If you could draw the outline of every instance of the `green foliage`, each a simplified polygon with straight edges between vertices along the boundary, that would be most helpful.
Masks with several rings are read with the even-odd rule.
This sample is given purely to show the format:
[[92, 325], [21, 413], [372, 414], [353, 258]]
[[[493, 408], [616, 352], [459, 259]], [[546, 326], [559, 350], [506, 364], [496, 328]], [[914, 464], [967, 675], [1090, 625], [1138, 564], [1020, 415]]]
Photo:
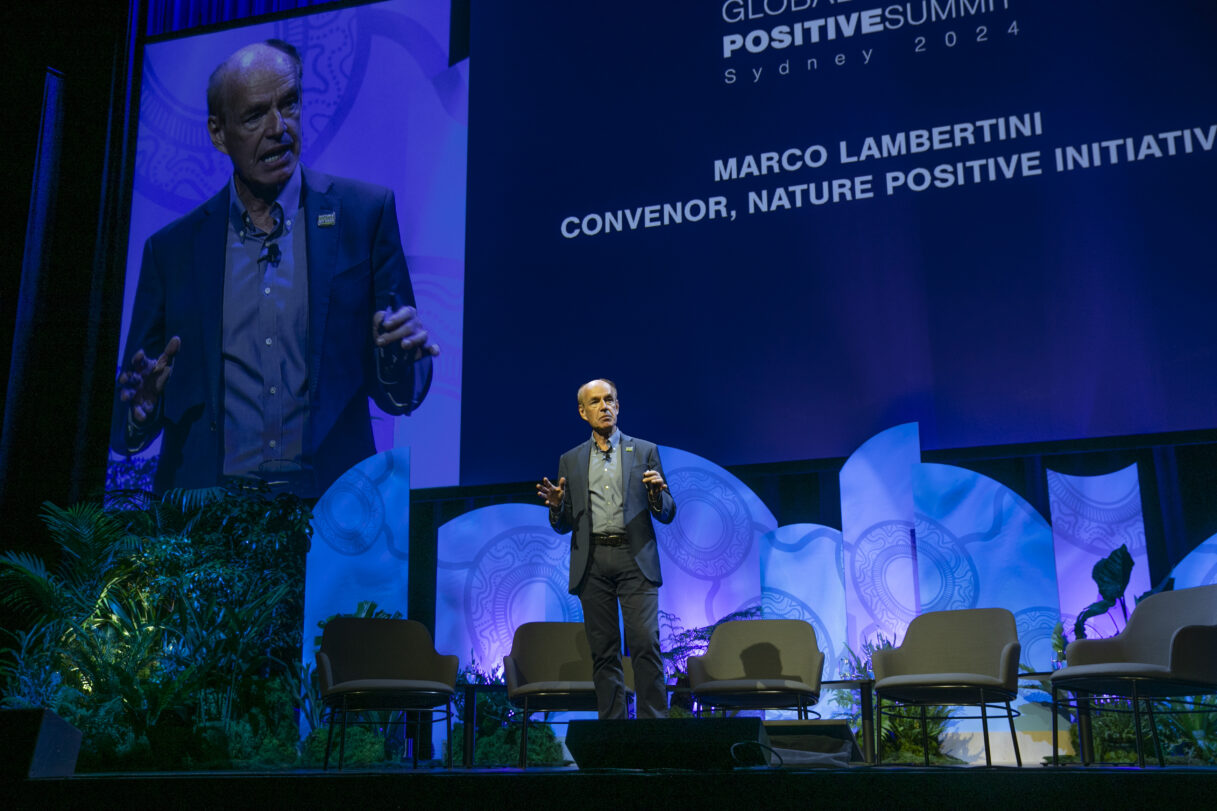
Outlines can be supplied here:
[[[1112, 698], [1092, 701], [1090, 721], [1096, 761], [1132, 763], [1136, 761], [1135, 748], [1136, 744], [1134, 716], [1131, 700]], [[1147, 724], [1147, 718], [1142, 718], [1143, 747], [1151, 757], [1153, 752], [1150, 731]], [[1078, 728], [1076, 724], [1070, 728], [1070, 736], [1075, 751], [1080, 751]]]
[[1172, 709], [1185, 709], [1190, 711], [1158, 716], [1162, 719], [1159, 735], [1163, 735], [1163, 744], [1169, 755], [1182, 758], [1187, 762], [1197, 762], [1207, 765], [1217, 765], [1217, 696], [1209, 696], [1188, 699], [1186, 704], [1180, 701], [1165, 702], [1170, 706], [1161, 708], [1163, 712]]
[[[517, 766], [519, 759], [520, 736], [523, 726], [519, 723], [511, 723], [493, 729], [488, 735], [480, 736], [475, 740], [474, 765], [480, 767], [505, 766]], [[565, 763], [562, 748], [553, 729], [548, 724], [529, 723], [527, 758], [529, 765], [560, 765]], [[452, 730], [456, 741], [463, 740], [463, 725], [457, 723]]]
[[[877, 734], [882, 738], [884, 759], [895, 761], [924, 762], [924, 750], [921, 731], [920, 707], [901, 707], [895, 709], [888, 707], [882, 720], [882, 726], [876, 725]], [[927, 707], [926, 732], [930, 762], [960, 762], [955, 758], [946, 755], [942, 750], [943, 739], [952, 724], [953, 707]]]
[[149, 768], [152, 758], [147, 738], [137, 738], [123, 717], [121, 702], [118, 698], [103, 700], [97, 696], [74, 691], [66, 691], [61, 701], [52, 708], [64, 719], [82, 732], [83, 740], [77, 766], [77, 772], [102, 771], [131, 771]]
[[48, 565], [37, 557], [22, 553], [6, 553], [0, 556], [0, 602], [36, 625], [62, 626], [71, 620], [87, 616], [108, 597], [111, 588], [127, 574], [132, 554], [137, 551], [137, 541], [127, 531], [122, 520], [96, 504], [80, 504], [64, 509], [46, 502], [42, 507], [41, 517], [55, 545], [58, 555], [58, 564]]
[[[894, 647], [894, 641], [879, 633], [872, 638], [863, 641], [861, 656], [847, 645], [845, 654], [838, 663], [840, 678], [848, 680], [870, 680], [874, 678], [872, 662], [873, 653], [877, 650]], [[833, 704], [843, 709], [852, 726], [856, 731], [861, 725], [861, 707], [852, 690], [834, 691]]]
[[[1207, 696], [1153, 701], [1160, 745], [1167, 765], [1217, 765], [1217, 697]], [[1090, 719], [1096, 763], [1136, 763], [1135, 714], [1130, 700], [1119, 698], [1103, 698], [1090, 701]], [[1141, 705], [1141, 736], [1143, 752], [1149, 762], [1155, 759], [1148, 711]], [[1080, 751], [1079, 734], [1075, 711], [1069, 715], [1073, 722], [1069, 734], [1075, 752]]]
[[20, 553], [0, 556], [0, 601], [19, 615], [28, 631], [12, 633], [1, 675], [5, 704], [50, 707], [86, 733], [79, 768], [174, 768], [254, 762], [282, 763], [294, 760], [300, 668], [283, 664], [298, 658], [304, 559], [309, 541], [309, 509], [299, 500], [285, 495], [271, 500], [256, 490], [175, 491], [159, 501], [140, 494], [119, 494], [106, 504], [44, 505], [42, 517], [55, 554], [51, 563]]
[[1058, 621], [1054, 626], [1051, 638], [1051, 644], [1056, 662], [1063, 663], [1065, 660], [1065, 652], [1068, 645], [1068, 640], [1065, 635], [1063, 622]]
[[2, 631], [15, 642], [7, 657], [0, 661], [0, 684], [9, 685], [0, 701], [0, 708], [36, 708], [56, 706], [61, 700], [64, 690], [58, 668], [59, 658], [56, 651], [54, 629], [49, 625], [35, 625], [30, 630]]
[[[368, 727], [360, 725], [349, 725], [347, 729], [343, 763], [344, 767], [365, 767], [385, 763], [387, 759], [385, 737]], [[312, 731], [306, 738], [303, 746], [302, 761], [303, 765], [311, 767], [320, 767], [324, 764], [327, 733], [326, 728], [319, 728]], [[341, 729], [337, 727], [334, 731], [330, 761], [332, 766], [338, 764]]]

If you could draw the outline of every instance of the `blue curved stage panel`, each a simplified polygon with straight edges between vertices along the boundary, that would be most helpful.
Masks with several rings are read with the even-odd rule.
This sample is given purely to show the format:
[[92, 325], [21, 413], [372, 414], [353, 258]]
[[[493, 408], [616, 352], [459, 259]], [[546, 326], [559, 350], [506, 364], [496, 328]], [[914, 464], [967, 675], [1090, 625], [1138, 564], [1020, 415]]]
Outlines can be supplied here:
[[713, 462], [677, 448], [661, 447], [660, 451], [667, 480], [677, 504], [676, 519], [669, 525], [655, 524], [665, 585], [660, 590], [660, 609], [675, 615], [684, 627], [708, 626], [730, 613], [759, 605], [761, 593], [758, 553], [760, 537], [776, 528], [776, 520], [764, 502], [735, 476]]
[[813, 625], [820, 649], [825, 653], [824, 678], [847, 677], [840, 669], [841, 660], [846, 656], [846, 598], [842, 556], [842, 536], [839, 530], [816, 524], [795, 524], [780, 527], [760, 538], [760, 565], [762, 607], [765, 618], [803, 619]]
[[914, 498], [916, 506], [916, 549], [921, 612], [980, 607], [1003, 607], [1015, 613], [1022, 650], [1021, 663], [1039, 671], [1049, 670], [1052, 659], [1051, 635], [1059, 616], [1051, 528], [1043, 517], [1009, 488], [987, 477], [963, 468], [948, 465], [921, 463], [914, 471]]
[[846, 461], [840, 473], [840, 479], [845, 576], [849, 623], [848, 642], [853, 650], [861, 652], [863, 643], [880, 635], [890, 640], [898, 638], [918, 610], [913, 552], [911, 542], [914, 525], [913, 470], [920, 462], [920, 444], [917, 423], [905, 423], [882, 432], [863, 443]]
[[[1136, 463], [1118, 471], [1098, 476], [1072, 476], [1049, 470], [1047, 474], [1061, 613], [1069, 638], [1073, 639], [1073, 624], [1079, 612], [1101, 598], [1091, 574], [1095, 563], [1122, 545], [1126, 545], [1134, 561], [1130, 581], [1125, 592], [1127, 613], [1132, 613], [1136, 597], [1151, 589], [1137, 467]], [[1088, 620], [1088, 636], [1112, 636], [1125, 626], [1124, 612], [1117, 606], [1103, 616]]]
[[445, 523], [438, 531], [435, 632], [437, 649], [460, 656], [463, 666], [471, 664], [485, 674], [501, 669], [503, 656], [508, 653], [516, 626], [528, 621], [583, 621], [579, 600], [568, 593], [569, 533], [558, 535], [548, 524], [548, 508], [532, 504], [501, 504], [474, 510]]

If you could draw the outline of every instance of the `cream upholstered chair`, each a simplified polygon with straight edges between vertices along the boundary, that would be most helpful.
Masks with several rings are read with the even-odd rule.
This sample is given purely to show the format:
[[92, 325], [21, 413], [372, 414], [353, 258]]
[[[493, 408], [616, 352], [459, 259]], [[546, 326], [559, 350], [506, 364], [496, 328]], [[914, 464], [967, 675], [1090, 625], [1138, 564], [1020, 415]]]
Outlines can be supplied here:
[[927, 767], [930, 763], [925, 708], [932, 706], [976, 706], [980, 708], [987, 766], [992, 763], [988, 729], [988, 704], [1003, 703], [1009, 722], [1017, 764], [1022, 765], [1010, 701], [1017, 695], [1017, 675], [1021, 647], [1013, 614], [1002, 607], [928, 612], [915, 617], [907, 628], [903, 642], [899, 647], [876, 650], [872, 656], [879, 723], [878, 763], [882, 761], [884, 701], [920, 708], [923, 751]]
[[[417, 621], [401, 619], [341, 617], [331, 618], [324, 626], [320, 651], [316, 655], [318, 677], [322, 700], [328, 712], [328, 729], [324, 768], [328, 769], [335, 720], [341, 720], [339, 769], [343, 764], [347, 723], [370, 723], [359, 719], [360, 714], [373, 711], [400, 711], [406, 716], [414, 714], [418, 722], [423, 712], [438, 711], [444, 713], [448, 734], [448, 763], [451, 764], [453, 702], [458, 665], [458, 656], [437, 654], [427, 628]], [[415, 747], [412, 763], [417, 767], [417, 751]]]
[[[1067, 665], [1052, 674], [1054, 763], [1058, 762], [1056, 730], [1061, 691], [1073, 692], [1081, 713], [1087, 713], [1089, 699], [1098, 695], [1130, 699], [1135, 717], [1135, 742], [1139, 765], [1144, 766], [1141, 733], [1140, 704], [1145, 702], [1159, 765], [1165, 765], [1154, 717], [1153, 701], [1175, 697], [1186, 697], [1217, 693], [1217, 584], [1150, 595], [1137, 604], [1125, 627], [1117, 636], [1103, 639], [1079, 639], [1069, 644], [1066, 650]], [[1082, 726], [1084, 764], [1094, 750], [1088, 723]]]
[[800, 719], [807, 718], [810, 706], [818, 702], [825, 655], [819, 650], [813, 626], [802, 620], [786, 619], [725, 621], [714, 628], [705, 655], [688, 657], [687, 666], [691, 693], [700, 713], [704, 708], [725, 710], [795, 708]]
[[[514, 634], [510, 653], [504, 657], [504, 669], [509, 703], [521, 711], [522, 725], [519, 762], [521, 768], [527, 767], [527, 731], [532, 713], [597, 711], [597, 701], [592, 677], [593, 665], [590, 649], [582, 622], [528, 622], [519, 626]], [[622, 661], [628, 701], [633, 692], [633, 673], [627, 656]]]

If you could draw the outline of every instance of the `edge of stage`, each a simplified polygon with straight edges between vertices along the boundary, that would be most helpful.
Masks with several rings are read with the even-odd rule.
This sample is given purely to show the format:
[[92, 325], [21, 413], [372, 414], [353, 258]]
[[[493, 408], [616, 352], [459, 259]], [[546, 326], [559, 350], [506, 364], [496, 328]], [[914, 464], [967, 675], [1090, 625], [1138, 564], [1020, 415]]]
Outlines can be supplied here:
[[854, 807], [975, 807], [982, 802], [985, 808], [1124, 807], [1210, 802], [1217, 793], [1217, 769], [1200, 767], [1134, 768], [1102, 766], [1078, 767], [922, 767], [863, 765], [832, 769], [757, 768], [726, 770], [594, 770], [537, 768], [484, 770], [433, 769], [259, 772], [104, 774], [0, 782], [0, 792], [9, 808], [270, 807], [319, 807], [356, 801], [361, 809], [416, 807], [420, 804], [453, 807], [542, 807], [619, 808], [626, 798], [644, 798], [647, 807], [783, 807], [795, 802], [848, 803]]

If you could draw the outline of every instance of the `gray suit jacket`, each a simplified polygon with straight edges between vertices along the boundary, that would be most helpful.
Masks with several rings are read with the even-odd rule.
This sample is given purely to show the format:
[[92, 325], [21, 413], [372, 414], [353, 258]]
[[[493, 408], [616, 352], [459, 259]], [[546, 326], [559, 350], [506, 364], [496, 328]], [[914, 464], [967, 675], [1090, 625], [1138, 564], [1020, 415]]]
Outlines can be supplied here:
[[[627, 436], [623, 432], [620, 442], [623, 484], [624, 522], [631, 552], [643, 575], [657, 585], [663, 584], [652, 518], [666, 524], [675, 519], [676, 505], [670, 491], [663, 490], [659, 511], [651, 511], [642, 475], [649, 468], [657, 470], [666, 479], [656, 444]], [[589, 439], [561, 456], [558, 475], [566, 479], [565, 495], [561, 509], [550, 513], [551, 524], [557, 533], [571, 532], [571, 545], [569, 593], [580, 594], [591, 557], [591, 522], [588, 469], [593, 440]]]

